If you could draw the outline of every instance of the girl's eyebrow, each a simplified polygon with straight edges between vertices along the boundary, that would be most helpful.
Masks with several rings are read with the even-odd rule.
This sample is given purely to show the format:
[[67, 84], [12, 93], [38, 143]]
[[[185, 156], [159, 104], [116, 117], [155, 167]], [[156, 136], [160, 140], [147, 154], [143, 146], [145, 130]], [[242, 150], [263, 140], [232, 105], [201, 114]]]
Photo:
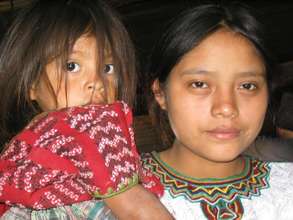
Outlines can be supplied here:
[[69, 57], [70, 57], [74, 55], [87, 58], [88, 56], [89, 58], [89, 53], [85, 50], [76, 50], [76, 49], [72, 51], [69, 55]]
[[85, 51], [78, 50], [74, 50], [69, 54], [72, 55], [77, 55], [75, 54], [80, 55], [86, 54], [85, 53]]
[[103, 59], [108, 60], [112, 60], [113, 59], [112, 54], [105, 54], [105, 58]]
[[112, 51], [108, 49], [105, 49], [104, 55], [105, 57], [105, 59], [112, 59], [113, 58], [112, 53]]

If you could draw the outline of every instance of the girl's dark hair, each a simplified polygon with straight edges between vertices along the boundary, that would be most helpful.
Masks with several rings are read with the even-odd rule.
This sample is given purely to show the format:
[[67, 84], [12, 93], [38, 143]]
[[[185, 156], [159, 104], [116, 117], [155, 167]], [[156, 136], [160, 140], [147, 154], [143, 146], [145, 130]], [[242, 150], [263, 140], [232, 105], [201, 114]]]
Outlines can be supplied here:
[[135, 60], [133, 46], [129, 38], [128, 34], [116, 13], [107, 5], [99, 0], [35, 0], [30, 4], [19, 11], [3, 39], [0, 48], [1, 53], [0, 58], [0, 89], [1, 93], [0, 104], [0, 144], [4, 143], [22, 128], [33, 116], [41, 111], [30, 99], [29, 92], [33, 84], [36, 83], [45, 72], [46, 65], [56, 58], [61, 68], [65, 66], [69, 55], [76, 41], [81, 35], [86, 34], [96, 37], [97, 43], [97, 50], [100, 56], [97, 61], [97, 66], [101, 69], [102, 67], [105, 50], [110, 49], [112, 56], [118, 83], [117, 87], [118, 99], [123, 100], [132, 106], [134, 99], [136, 83]]
[[245, 5], [233, 3], [225, 6], [221, 5], [215, 5], [211, 4], [198, 6], [183, 12], [177, 17], [174, 20], [169, 26], [162, 37], [158, 42], [153, 50], [148, 71], [148, 90], [147, 94], [150, 94], [148, 102], [149, 113], [157, 127], [161, 137], [163, 149], [171, 146], [174, 140], [174, 135], [169, 124], [167, 113], [159, 107], [155, 99], [152, 90], [150, 92], [153, 82], [157, 79], [163, 89], [171, 71], [184, 55], [201, 43], [203, 39], [220, 29], [225, 28], [233, 32], [240, 34], [250, 41], [256, 48], [263, 60], [266, 67], [266, 76], [270, 92], [271, 90], [272, 66], [272, 61], [266, 48], [263, 41], [263, 34], [261, 26]]

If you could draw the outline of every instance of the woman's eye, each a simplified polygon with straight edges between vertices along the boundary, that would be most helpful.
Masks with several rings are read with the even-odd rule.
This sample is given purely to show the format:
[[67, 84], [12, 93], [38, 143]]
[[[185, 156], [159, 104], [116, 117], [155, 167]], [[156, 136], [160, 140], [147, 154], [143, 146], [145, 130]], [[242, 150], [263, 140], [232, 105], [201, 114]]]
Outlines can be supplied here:
[[254, 90], [258, 88], [257, 87], [254, 83], [243, 83], [240, 87], [240, 89], [250, 90]]
[[105, 74], [110, 74], [114, 73], [114, 65], [112, 64], [105, 64], [104, 71]]
[[200, 81], [195, 81], [197, 82], [192, 82], [191, 85], [193, 88], [202, 88], [200, 89], [208, 88], [208, 87], [207, 83]]
[[69, 72], [78, 72], [80, 69], [80, 65], [78, 63], [72, 62], [68, 62], [66, 65], [66, 70]]

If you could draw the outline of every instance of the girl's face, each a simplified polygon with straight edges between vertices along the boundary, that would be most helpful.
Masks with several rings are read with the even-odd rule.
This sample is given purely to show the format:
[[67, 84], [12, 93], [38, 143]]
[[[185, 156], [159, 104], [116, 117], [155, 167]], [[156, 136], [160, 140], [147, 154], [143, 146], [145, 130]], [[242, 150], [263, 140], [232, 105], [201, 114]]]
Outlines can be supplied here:
[[[66, 67], [66, 73], [60, 78], [59, 68], [56, 60], [50, 63], [46, 66], [46, 70], [48, 81], [44, 75], [31, 89], [30, 94], [31, 101], [35, 99], [43, 111], [58, 109], [68, 107], [83, 105], [93, 103], [98, 104], [107, 103], [115, 101], [116, 91], [116, 77], [114, 73], [114, 68], [111, 53], [106, 50], [105, 64], [102, 73], [98, 73], [97, 61], [98, 59], [98, 53], [96, 49], [96, 41], [95, 37], [87, 35], [82, 35], [74, 44], [72, 53], [69, 56]], [[52, 89], [49, 88], [48, 84], [52, 85]], [[57, 106], [56, 105], [54, 96], [56, 96]], [[51, 93], [53, 88], [54, 94]]]
[[255, 138], [261, 129], [265, 114], [268, 102], [268, 90], [265, 75], [266, 74], [264, 64], [253, 45], [246, 39], [239, 35], [224, 29], [221, 29], [208, 37], [204, 40], [196, 47], [186, 54], [176, 66], [172, 70], [167, 80], [165, 89], [160, 88], [157, 80], [153, 85], [155, 97], [162, 109], [166, 110], [168, 114], [171, 126], [174, 132], [176, 138], [172, 148], [176, 148], [177, 152], [189, 157], [199, 157], [210, 161], [219, 162], [226, 162], [235, 159], [240, 153], [244, 151]]

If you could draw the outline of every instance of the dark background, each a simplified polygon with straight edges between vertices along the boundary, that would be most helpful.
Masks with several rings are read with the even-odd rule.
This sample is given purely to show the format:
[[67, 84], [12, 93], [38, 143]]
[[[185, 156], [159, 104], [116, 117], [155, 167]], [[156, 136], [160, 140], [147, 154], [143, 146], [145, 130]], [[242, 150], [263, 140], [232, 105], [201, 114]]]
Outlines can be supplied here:
[[[155, 42], [162, 32], [162, 28], [166, 22], [167, 22], [184, 9], [192, 7], [201, 3], [216, 2], [230, 2], [228, 1], [179, 0], [105, 0], [107, 1], [120, 12], [121, 16], [129, 31], [136, 46], [139, 57], [145, 57], [149, 52]], [[271, 47], [279, 62], [285, 62], [293, 59], [293, 5], [293, 1], [271, 1], [267, 0], [243, 1], [242, 2], [255, 9], [260, 20], [266, 27], [269, 44]], [[0, 0], [0, 37], [1, 37], [13, 16], [15, 10], [31, 0]], [[12, 5], [14, 8], [10, 9]]]
[[[163, 0], [142, 0], [122, 1], [117, 0], [112, 2], [112, 3], [120, 13], [128, 29], [135, 44], [137, 53], [140, 63], [140, 83], [137, 94], [138, 94], [138, 104], [136, 108], [136, 114], [145, 114], [146, 112], [145, 96], [142, 91], [142, 87], [145, 79], [145, 69], [149, 55], [153, 46], [162, 33], [163, 27], [179, 13], [184, 10], [202, 3], [211, 3], [209, 2], [226, 3], [230, 1], [211, 1], [189, 0], [177, 0], [173, 1]], [[267, 40], [269, 48], [274, 56], [277, 63], [283, 64], [293, 60], [293, 1], [264, 1], [257, 0], [253, 1], [239, 1], [246, 4], [254, 10], [254, 12], [265, 28]], [[292, 63], [290, 69], [292, 69]]]
[[[229, 2], [227, 1], [211, 1], [189, 0], [135, 0], [129, 1], [117, 0], [112, 3], [118, 10], [122, 14], [124, 21], [130, 32], [137, 47], [139, 55], [146, 56], [149, 52], [149, 50], [160, 35], [163, 25], [183, 10], [197, 5], [201, 3], [218, 2]], [[253, 1], [240, 1], [254, 9], [260, 21], [265, 25], [269, 44], [276, 57], [279, 62], [285, 62], [293, 59], [293, 1], [264, 1], [257, 0]]]

